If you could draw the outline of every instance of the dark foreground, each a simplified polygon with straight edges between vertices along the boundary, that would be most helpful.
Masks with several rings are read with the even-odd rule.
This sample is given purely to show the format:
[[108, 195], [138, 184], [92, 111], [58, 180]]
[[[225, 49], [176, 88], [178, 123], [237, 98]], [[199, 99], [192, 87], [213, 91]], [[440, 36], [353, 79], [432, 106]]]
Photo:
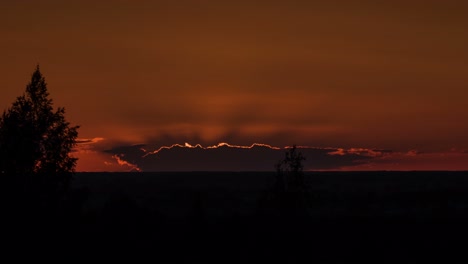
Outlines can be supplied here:
[[4, 215], [2, 258], [36, 259], [41, 258], [90, 259], [152, 259], [166, 261], [191, 261], [218, 260], [224, 262], [250, 262], [315, 260], [320, 263], [329, 262], [365, 260], [380, 261], [418, 261], [437, 260], [447, 262], [468, 260], [468, 172], [324, 172], [307, 174], [308, 192], [297, 202], [272, 191], [274, 173], [77, 173], [72, 190], [59, 210], [45, 211], [16, 209], [17, 214]]

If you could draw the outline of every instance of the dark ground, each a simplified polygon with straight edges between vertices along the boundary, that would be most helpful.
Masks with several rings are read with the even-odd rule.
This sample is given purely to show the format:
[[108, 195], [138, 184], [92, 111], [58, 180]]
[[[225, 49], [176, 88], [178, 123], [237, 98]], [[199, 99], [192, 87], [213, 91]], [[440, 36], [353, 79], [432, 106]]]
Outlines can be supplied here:
[[468, 172], [316, 172], [306, 174], [308, 190], [299, 200], [272, 192], [274, 173], [270, 172], [195, 172], [191, 173], [78, 173], [75, 177], [72, 189], [62, 209], [57, 212], [31, 212], [20, 218], [3, 217], [16, 220], [3, 224], [4, 235], [3, 257], [35, 258], [100, 259], [153, 259], [167, 261], [186, 261], [208, 260], [252, 262], [308, 260], [315, 260], [320, 263], [363, 260], [382, 261], [425, 261], [432, 260], [448, 262], [468, 259]]

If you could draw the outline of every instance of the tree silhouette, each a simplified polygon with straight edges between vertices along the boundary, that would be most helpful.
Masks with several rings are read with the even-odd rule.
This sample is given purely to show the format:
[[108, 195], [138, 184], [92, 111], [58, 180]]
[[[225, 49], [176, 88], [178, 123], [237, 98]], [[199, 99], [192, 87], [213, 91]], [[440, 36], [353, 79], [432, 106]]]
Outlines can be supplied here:
[[306, 159], [305, 158], [300, 151], [298, 153], [296, 145], [292, 145], [294, 146], [285, 152], [285, 158], [279, 161], [275, 166], [277, 173], [277, 188], [282, 191], [299, 191], [305, 188], [305, 185], [303, 171], [303, 166], [302, 162]]
[[307, 209], [307, 188], [303, 172], [303, 162], [305, 159], [301, 152], [297, 151], [296, 145], [293, 145], [293, 147], [288, 149], [285, 153], [285, 157], [274, 165], [277, 171], [274, 189], [274, 194], [277, 204], [282, 212], [288, 214], [296, 214], [302, 212]]
[[11, 107], [4, 112], [0, 119], [0, 171], [4, 182], [6, 181], [9, 188], [21, 195], [27, 194], [45, 196], [53, 196], [65, 190], [74, 171], [77, 159], [69, 155], [76, 144], [78, 126], [71, 126], [65, 119], [65, 108], [59, 107], [54, 111], [52, 99], [50, 99], [45, 80], [38, 65], [28, 85], [24, 94], [18, 97]]

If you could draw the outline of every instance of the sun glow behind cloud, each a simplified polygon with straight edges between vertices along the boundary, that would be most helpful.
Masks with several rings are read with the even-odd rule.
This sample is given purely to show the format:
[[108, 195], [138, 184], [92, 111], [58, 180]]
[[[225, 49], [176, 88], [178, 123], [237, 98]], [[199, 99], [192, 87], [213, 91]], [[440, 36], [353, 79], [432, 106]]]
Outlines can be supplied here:
[[225, 147], [243, 149], [251, 149], [255, 147], [266, 147], [272, 149], [277, 150], [281, 149], [279, 147], [275, 147], [267, 144], [255, 143], [249, 146], [236, 145], [232, 145], [228, 143], [223, 142], [216, 145], [215, 145], [204, 147], [200, 144], [192, 145], [186, 142], [185, 144], [174, 144], [170, 146], [163, 146], [159, 148], [156, 150], [149, 152], [146, 150], [142, 148], [142, 149], [145, 153], [144, 157], [156, 154], [163, 150], [169, 150], [176, 147], [181, 148], [187, 148], [191, 149], [196, 148], [205, 149], [216, 149], [221, 147]]
[[[108, 144], [105, 139], [95, 139], [93, 140], [82, 140], [74, 154], [80, 158], [78, 165], [78, 171], [155, 171], [162, 170], [167, 171], [208, 170], [212, 167], [218, 170], [273, 170], [272, 165], [284, 156], [284, 152], [292, 146], [279, 147], [261, 143], [255, 143], [248, 145], [232, 144], [224, 142], [212, 145], [193, 144], [187, 143], [156, 147], [152, 147], [152, 144], [136, 145], [124, 145], [110, 149], [108, 148], [116, 144]], [[305, 163], [305, 170], [454, 170], [468, 170], [468, 153], [462, 150], [454, 149], [444, 152], [433, 152], [429, 153], [413, 150], [402, 152], [389, 150], [360, 148], [345, 148], [323, 147], [297, 146], [299, 151], [303, 152], [307, 159]]]
[[[372, 168], [409, 168], [405, 162], [386, 162], [399, 157], [416, 163], [411, 168], [425, 168], [440, 163], [440, 169], [449, 168], [447, 155], [459, 161], [453, 168], [462, 168], [463, 154], [449, 153], [450, 148], [468, 149], [468, 112], [466, 106], [468, 76], [466, 72], [467, 50], [468, 1], [425, 1], [423, 6], [417, 1], [359, 2], [341, 1], [339, 5], [330, 1], [269, 1], [261, 4], [256, 1], [114, 1], [111, 6], [105, 1], [80, 1], [72, 4], [56, 0], [46, 0], [38, 2], [5, 1], [0, 9], [1, 55], [0, 71], [8, 73], [0, 80], [1, 91], [0, 104], [3, 110], [23, 91], [29, 68], [40, 62], [48, 81], [51, 95], [58, 106], [65, 106], [70, 123], [81, 125], [80, 136], [88, 138], [80, 143], [78, 170], [130, 170], [141, 149], [133, 149], [133, 144], [142, 144], [147, 153], [175, 143], [192, 142], [206, 147], [218, 142], [230, 142], [238, 146], [250, 147], [252, 142], [262, 142], [277, 146], [296, 144], [324, 149], [335, 146], [329, 155], [336, 158], [367, 157], [379, 163]], [[105, 151], [120, 146], [130, 146], [133, 152], [117, 159]], [[448, 153], [437, 161], [437, 155], [427, 153]], [[392, 153], [383, 151], [384, 159], [377, 149], [389, 149]]]

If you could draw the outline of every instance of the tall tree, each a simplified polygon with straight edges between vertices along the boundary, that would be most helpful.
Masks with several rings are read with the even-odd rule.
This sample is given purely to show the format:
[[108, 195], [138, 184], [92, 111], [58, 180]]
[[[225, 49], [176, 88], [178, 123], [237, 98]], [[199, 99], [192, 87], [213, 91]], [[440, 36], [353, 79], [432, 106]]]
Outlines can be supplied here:
[[45, 79], [37, 66], [23, 95], [18, 97], [11, 107], [4, 112], [0, 119], [0, 173], [4, 176], [3, 181], [24, 189], [34, 189], [43, 192], [54, 192], [62, 190], [68, 183], [75, 168], [77, 159], [70, 155], [76, 143], [78, 126], [72, 126], [65, 120], [65, 109], [61, 107], [54, 110], [52, 100], [49, 96]]

